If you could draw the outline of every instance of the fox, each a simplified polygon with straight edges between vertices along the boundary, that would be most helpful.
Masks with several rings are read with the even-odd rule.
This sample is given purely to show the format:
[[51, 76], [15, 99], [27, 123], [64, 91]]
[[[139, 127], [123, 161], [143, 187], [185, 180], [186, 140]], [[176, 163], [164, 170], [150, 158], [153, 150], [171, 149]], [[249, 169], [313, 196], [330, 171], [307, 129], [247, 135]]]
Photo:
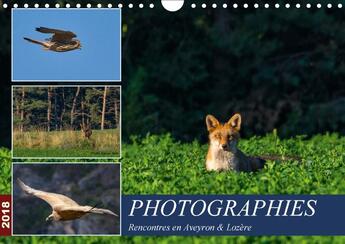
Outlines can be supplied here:
[[212, 115], [206, 115], [206, 124], [209, 135], [209, 146], [206, 158], [206, 169], [209, 171], [225, 171], [232, 170], [236, 172], [255, 172], [265, 167], [266, 160], [293, 161], [301, 162], [302, 158], [298, 156], [265, 155], [256, 157], [254, 156], [248, 156], [238, 149], [237, 145], [240, 137], [241, 121], [241, 115], [237, 112], [225, 123], [221, 123]]
[[237, 147], [240, 136], [241, 122], [241, 114], [236, 113], [225, 123], [221, 123], [212, 115], [206, 115], [206, 123], [207, 129], [209, 133], [209, 146], [206, 158], [206, 169], [209, 171], [225, 171], [232, 170], [236, 172], [252, 172], [257, 171], [263, 168], [266, 160], [258, 157], [251, 157], [246, 155], [241, 151]]

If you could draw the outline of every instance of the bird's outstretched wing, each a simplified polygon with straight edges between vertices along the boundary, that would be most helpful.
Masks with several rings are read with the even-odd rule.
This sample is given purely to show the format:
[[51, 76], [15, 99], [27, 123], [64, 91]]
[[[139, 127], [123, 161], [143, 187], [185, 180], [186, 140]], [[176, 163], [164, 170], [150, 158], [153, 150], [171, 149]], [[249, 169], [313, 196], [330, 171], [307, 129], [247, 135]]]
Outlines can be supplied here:
[[44, 27], [39, 27], [35, 29], [37, 30], [36, 31], [43, 33], [48, 33], [53, 34], [51, 41], [57, 41], [64, 42], [68, 42], [72, 40], [72, 38], [76, 37], [76, 34], [70, 31], [61, 30], [57, 29], [48, 28]]
[[118, 215], [111, 211], [111, 210], [99, 208], [93, 208], [87, 212], [99, 214], [105, 214], [112, 215], [118, 217]]
[[80, 206], [76, 202], [69, 198], [65, 196], [60, 194], [52, 193], [34, 189], [30, 187], [25, 184], [18, 178], [17, 181], [22, 190], [28, 194], [31, 195], [35, 196], [47, 202], [53, 209], [57, 205], [61, 205]]
[[102, 214], [106, 214], [118, 217], [118, 215], [113, 212], [112, 211], [107, 209], [97, 208], [89, 206], [62, 206], [58, 208], [57, 211], [62, 212], [74, 212], [91, 213]]

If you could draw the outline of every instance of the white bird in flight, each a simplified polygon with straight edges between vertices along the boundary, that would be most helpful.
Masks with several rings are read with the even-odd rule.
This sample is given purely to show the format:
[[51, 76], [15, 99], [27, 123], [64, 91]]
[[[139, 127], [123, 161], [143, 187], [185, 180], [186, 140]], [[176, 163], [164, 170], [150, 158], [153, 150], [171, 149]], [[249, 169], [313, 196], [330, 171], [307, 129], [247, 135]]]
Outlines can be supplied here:
[[18, 178], [17, 181], [22, 190], [28, 194], [35, 196], [47, 202], [52, 208], [52, 213], [46, 218], [46, 222], [51, 220], [56, 221], [61, 221], [72, 220], [77, 219], [89, 213], [101, 214], [105, 214], [114, 216], [118, 217], [118, 215], [111, 211], [107, 209], [103, 209], [90, 206], [82, 206], [73, 200], [68, 197], [61, 194], [52, 193], [43, 191], [37, 190], [26, 185]]

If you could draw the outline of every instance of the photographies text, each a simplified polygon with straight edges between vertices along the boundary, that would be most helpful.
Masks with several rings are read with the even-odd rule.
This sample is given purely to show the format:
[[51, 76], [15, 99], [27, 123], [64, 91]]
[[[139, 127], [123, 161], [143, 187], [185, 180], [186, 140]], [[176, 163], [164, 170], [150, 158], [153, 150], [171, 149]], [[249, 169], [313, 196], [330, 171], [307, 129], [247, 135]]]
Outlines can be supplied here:
[[170, 216], [179, 217], [189, 216], [194, 217], [204, 216], [217, 217], [221, 216], [222, 217], [231, 216], [235, 217], [244, 216], [253, 217], [257, 216], [278, 217], [312, 217], [316, 212], [317, 200], [313, 199], [306, 200], [302, 199], [288, 200], [277, 199], [267, 200], [260, 199], [243, 201], [239, 202], [232, 199], [216, 199], [209, 201], [201, 199], [193, 200], [187, 199], [173, 200], [175, 199], [153, 200], [141, 200], [133, 199], [131, 205], [129, 216], [146, 216], [153, 217], [157, 216], [168, 217]]

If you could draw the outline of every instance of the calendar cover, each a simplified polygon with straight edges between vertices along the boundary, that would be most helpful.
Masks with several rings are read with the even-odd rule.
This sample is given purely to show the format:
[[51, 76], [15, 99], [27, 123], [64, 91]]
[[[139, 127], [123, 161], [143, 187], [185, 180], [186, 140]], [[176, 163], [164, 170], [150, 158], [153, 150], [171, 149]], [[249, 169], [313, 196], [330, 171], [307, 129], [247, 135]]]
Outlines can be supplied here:
[[345, 20], [343, 3], [331, 1], [307, 2], [256, 2], [168, 0], [155, 1], [11, 1], [1, 0], [0, 5], [0, 87], [0, 175], [0, 243], [185, 243], [344, 243], [345, 194]]

